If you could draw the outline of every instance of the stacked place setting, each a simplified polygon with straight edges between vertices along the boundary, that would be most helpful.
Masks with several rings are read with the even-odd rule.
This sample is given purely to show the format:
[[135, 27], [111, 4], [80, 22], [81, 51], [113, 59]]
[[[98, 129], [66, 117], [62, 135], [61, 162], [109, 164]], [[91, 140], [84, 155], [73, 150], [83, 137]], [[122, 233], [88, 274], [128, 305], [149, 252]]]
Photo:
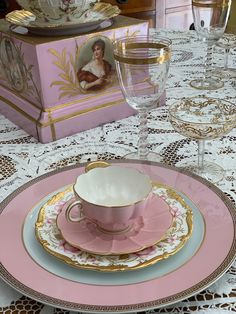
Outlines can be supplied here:
[[[182, 99], [169, 107], [169, 120], [176, 131], [199, 142], [197, 163], [178, 168], [159, 163], [160, 156], [149, 152], [148, 142], [147, 113], [156, 107], [165, 88], [171, 56], [171, 41], [164, 37], [147, 35], [130, 38], [122, 38], [114, 42], [114, 55], [119, 82], [124, 96], [130, 106], [139, 112], [140, 126], [138, 152], [125, 157], [135, 160], [97, 161], [87, 164], [73, 165], [44, 174], [23, 185], [3, 201], [0, 214], [0, 236], [1, 254], [0, 275], [10, 285], [27, 296], [49, 305], [69, 310], [90, 313], [130, 313], [163, 307], [183, 300], [205, 289], [223, 275], [234, 261], [236, 252], [235, 207], [224, 193], [211, 183], [222, 179], [222, 172], [217, 165], [204, 162], [204, 141], [222, 136], [233, 129], [236, 123], [235, 106], [228, 101], [201, 96]], [[13, 13], [6, 18], [12, 25], [25, 26], [29, 32], [36, 34], [65, 34], [65, 28], [71, 33], [89, 31], [100, 25], [100, 19], [91, 24], [83, 23], [79, 19], [87, 16], [100, 6], [105, 8], [101, 2], [87, 1], [77, 1], [79, 12], [63, 2], [65, 6], [63, 16], [57, 16], [58, 10], [48, 11], [49, 17], [41, 10], [42, 16], [35, 13], [27, 0], [17, 0], [27, 12]], [[206, 30], [199, 16], [201, 5], [213, 12], [211, 5], [216, 1], [193, 0], [196, 21], [200, 22], [198, 32], [209, 39], [208, 58], [211, 57], [213, 43], [224, 27]], [[204, 78], [190, 83], [197, 89], [214, 89], [223, 85], [218, 78], [211, 77], [208, 67]], [[221, 12], [226, 22], [225, 6], [219, 10], [219, 0], [217, 0], [216, 12]], [[17, 22], [17, 17], [27, 15], [28, 23]], [[119, 12], [112, 5], [111, 10], [113, 16]], [[37, 11], [40, 0], [34, 0]], [[10, 229], [12, 236], [6, 237]], [[84, 10], [87, 4], [93, 6]], [[80, 16], [73, 16], [76, 11]], [[34, 21], [30, 19], [34, 13]], [[224, 4], [231, 1], [223, 0]]]
[[79, 176], [73, 186], [66, 186], [48, 198], [39, 209], [35, 225], [35, 236], [44, 249], [59, 260], [80, 269], [95, 270], [106, 272], [128, 271], [146, 267], [168, 258], [174, 255], [183, 248], [191, 236], [193, 229], [193, 213], [191, 208], [179, 194], [173, 189], [156, 182], [152, 182], [149, 176], [133, 168], [113, 165], [102, 161], [87, 165], [86, 169], [92, 169]]
[[[108, 161], [99, 161], [79, 166], [75, 165], [52, 171], [32, 180], [14, 192], [2, 203], [0, 225], [1, 260], [0, 271], [1, 277], [14, 288], [34, 299], [46, 304], [69, 310], [93, 313], [124, 313], [156, 308], [169, 305], [185, 299], [209, 286], [223, 274], [234, 261], [236, 240], [235, 235], [235, 207], [222, 192], [204, 179], [184, 170], [154, 162], [124, 160]], [[11, 229], [11, 237], [5, 236]], [[218, 245], [217, 251], [214, 245], [216, 240]]]

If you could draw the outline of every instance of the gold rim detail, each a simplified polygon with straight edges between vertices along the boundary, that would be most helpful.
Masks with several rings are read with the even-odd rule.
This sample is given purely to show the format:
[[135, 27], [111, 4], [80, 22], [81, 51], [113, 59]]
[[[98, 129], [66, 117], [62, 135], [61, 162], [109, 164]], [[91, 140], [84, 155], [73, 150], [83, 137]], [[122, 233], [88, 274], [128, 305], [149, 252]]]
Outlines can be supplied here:
[[[127, 64], [136, 65], [157, 64], [161, 64], [170, 60], [171, 56], [171, 52], [169, 47], [167, 45], [160, 43], [150, 42], [142, 42], [126, 43], [123, 47], [122, 42], [118, 45], [117, 52], [115, 49], [114, 55], [114, 59], [117, 61]], [[125, 57], [121, 55], [124, 47], [125, 50], [144, 48], [148, 48], [161, 50], [160, 51], [160, 56], [150, 57], [152, 58], [147, 58], [143, 55], [140, 56], [135, 58], [131, 57]]]
[[[118, 6], [109, 3], [97, 2], [92, 8], [88, 10], [93, 13], [94, 19], [83, 22], [77, 20], [73, 22], [66, 24], [62, 26], [62, 23], [58, 22], [59, 23], [38, 23], [35, 14], [23, 9], [21, 10], [16, 10], [12, 11], [6, 15], [6, 20], [13, 25], [24, 26], [28, 28], [34, 29], [39, 28], [43, 28], [51, 30], [52, 29], [60, 29], [69, 27], [73, 26], [84, 25], [91, 23], [103, 21], [104, 20], [113, 18], [119, 15], [121, 11]], [[97, 13], [97, 18], [96, 16]]]
[[[192, 6], [198, 7], [209, 8], [224, 8], [229, 6], [231, 2], [231, 0], [225, 0], [220, 3], [220, 1], [213, 1], [209, 2], [208, 0], [208, 3], [204, 3], [203, 1], [192, 1]], [[205, 2], [207, 2], [206, 0]]]

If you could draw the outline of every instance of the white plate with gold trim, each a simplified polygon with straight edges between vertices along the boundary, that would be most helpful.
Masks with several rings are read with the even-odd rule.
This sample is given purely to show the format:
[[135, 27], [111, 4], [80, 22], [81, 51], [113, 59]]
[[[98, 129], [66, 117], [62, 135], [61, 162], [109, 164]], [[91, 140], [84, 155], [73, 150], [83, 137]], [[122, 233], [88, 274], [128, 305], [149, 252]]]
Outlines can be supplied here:
[[51, 37], [60, 36], [66, 36], [84, 34], [94, 30], [99, 31], [101, 31], [113, 25], [113, 19], [109, 19], [104, 21], [91, 25], [87, 27], [78, 29], [79, 28], [75, 25], [68, 25], [67, 27], [47, 29], [34, 27], [34, 28], [21, 25], [22, 26], [10, 24], [10, 30], [15, 33], [22, 35], [28, 35], [26, 34], [30, 33], [33, 35], [46, 36], [48, 37], [53, 36]]
[[102, 271], [118, 271], [131, 270], [145, 267], [151, 265], [176, 253], [183, 247], [190, 236], [193, 228], [192, 219], [192, 210], [186, 203], [173, 189], [160, 185], [154, 185], [153, 189], [153, 193], [160, 198], [166, 203], [173, 218], [172, 224], [158, 241], [151, 246], [138, 252], [134, 252], [129, 254], [115, 255], [108, 255], [104, 256], [83, 251], [72, 246], [67, 243], [62, 236], [57, 226], [56, 220], [58, 215], [63, 208], [65, 203], [74, 196], [72, 186], [68, 187], [56, 194], [47, 201], [44, 201], [44, 205], [40, 208], [38, 217], [35, 228], [35, 233], [38, 240], [45, 250], [59, 259], [73, 266], [85, 269], [90, 269]]
[[[157, 243], [175, 223], [176, 218], [173, 212], [169, 208], [168, 204], [163, 200], [155, 195], [150, 195], [146, 204], [143, 215], [135, 219], [129, 229], [125, 232], [114, 234], [104, 231], [96, 226], [97, 225], [85, 219], [79, 222], [69, 222], [66, 218], [65, 212], [71, 201], [67, 202], [61, 209], [56, 219], [56, 224], [59, 231], [66, 242], [72, 246], [73, 250], [76, 248], [89, 253], [101, 255], [120, 255], [136, 253], [153, 246]], [[43, 225], [38, 227], [38, 231], [46, 228], [46, 220]], [[181, 227], [181, 231], [184, 235], [184, 231]], [[74, 197], [71, 202], [75, 201]], [[77, 211], [75, 207], [73, 211]]]
[[[24, 223], [22, 236], [24, 245], [30, 257], [39, 265], [48, 271], [58, 276], [69, 280], [86, 284], [105, 285], [124, 285], [142, 282], [163, 276], [181, 267], [193, 257], [201, 246], [205, 235], [205, 224], [203, 216], [194, 203], [186, 196], [179, 193], [183, 199], [192, 210], [194, 227], [190, 238], [181, 250], [167, 259], [164, 259], [153, 265], [147, 267], [121, 272], [96, 271], [82, 268], [72, 264], [67, 263], [47, 253], [40, 244], [36, 238], [35, 233], [35, 224], [38, 218], [38, 214], [43, 205], [41, 202], [32, 209], [27, 216]], [[96, 255], [88, 254], [84, 252], [84, 258], [92, 265], [96, 265], [96, 263], [100, 263], [100, 260], [96, 261]], [[66, 190], [64, 188], [47, 196], [46, 201], [48, 201], [54, 197], [54, 201], [57, 194]], [[145, 259], [150, 252], [146, 249], [140, 257]], [[123, 259], [125, 263], [125, 255]]]
[[27, 28], [29, 32], [39, 35], [50, 36], [69, 35], [86, 33], [99, 28], [109, 27], [112, 23], [109, 21], [120, 13], [119, 8], [108, 3], [96, 3], [93, 8], [88, 10], [79, 18], [73, 21], [69, 21], [62, 24], [60, 23], [38, 22], [35, 15], [29, 11], [23, 10], [15, 10], [7, 14], [5, 18], [12, 26], [19, 26]]

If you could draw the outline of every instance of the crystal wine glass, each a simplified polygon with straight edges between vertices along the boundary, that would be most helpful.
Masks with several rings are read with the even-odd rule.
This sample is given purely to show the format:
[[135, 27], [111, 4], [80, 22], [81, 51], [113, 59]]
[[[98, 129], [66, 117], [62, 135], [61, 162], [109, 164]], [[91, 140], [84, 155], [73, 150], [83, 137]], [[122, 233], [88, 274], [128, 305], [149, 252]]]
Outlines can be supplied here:
[[225, 33], [223, 37], [216, 43], [216, 46], [220, 47], [224, 49], [224, 65], [225, 66], [216, 68], [213, 73], [218, 76], [222, 77], [223, 78], [229, 78], [236, 77], [236, 69], [232, 69], [228, 67], [228, 62], [230, 50], [231, 49], [236, 47], [236, 35], [234, 34]]
[[202, 38], [207, 45], [207, 51], [205, 63], [204, 76], [203, 78], [193, 80], [189, 83], [193, 87], [202, 90], [214, 90], [223, 87], [224, 83], [217, 77], [212, 76], [212, 61], [213, 47], [219, 39], [223, 36], [227, 23], [231, 5], [231, 0], [192, 0], [192, 8], [193, 12], [194, 26], [200, 38]]
[[124, 158], [147, 160], [157, 161], [159, 159], [158, 155], [148, 150], [148, 146], [147, 139], [148, 135], [147, 120], [147, 114], [152, 109], [158, 107], [158, 102], [165, 88], [169, 67], [171, 55], [171, 42], [169, 39], [156, 36], [149, 35], [145, 36], [140, 36], [129, 38], [122, 38], [114, 42], [114, 55], [119, 83], [123, 94], [127, 102], [130, 106], [138, 111], [139, 117], [139, 134], [138, 151], [133, 153], [127, 154]]
[[227, 101], [222, 99], [209, 98], [202, 96], [191, 98], [184, 98], [172, 104], [169, 108], [169, 119], [174, 129], [179, 133], [184, 136], [198, 141], [198, 156], [197, 161], [193, 163], [187, 162], [182, 166], [214, 183], [219, 182], [224, 176], [224, 169], [214, 162], [204, 162], [205, 141], [218, 138], [230, 132], [236, 125], [236, 105]]

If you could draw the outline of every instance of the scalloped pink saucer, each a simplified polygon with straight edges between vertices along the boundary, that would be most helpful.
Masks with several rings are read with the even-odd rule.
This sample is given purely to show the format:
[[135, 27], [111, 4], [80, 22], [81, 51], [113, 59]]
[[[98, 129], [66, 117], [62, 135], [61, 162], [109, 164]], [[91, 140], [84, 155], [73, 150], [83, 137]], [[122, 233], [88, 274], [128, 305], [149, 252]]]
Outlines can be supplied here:
[[153, 195], [150, 200], [143, 216], [136, 219], [131, 230], [123, 234], [113, 235], [105, 233], [98, 229], [96, 225], [88, 221], [84, 220], [80, 222], [68, 222], [65, 217], [65, 211], [69, 203], [75, 200], [74, 199], [67, 202], [63, 207], [57, 218], [57, 226], [63, 237], [69, 244], [82, 250], [88, 252], [103, 255], [114, 255], [127, 254], [137, 252], [153, 245], [160, 241], [161, 239], [173, 223], [173, 217], [166, 202], [159, 197]]

